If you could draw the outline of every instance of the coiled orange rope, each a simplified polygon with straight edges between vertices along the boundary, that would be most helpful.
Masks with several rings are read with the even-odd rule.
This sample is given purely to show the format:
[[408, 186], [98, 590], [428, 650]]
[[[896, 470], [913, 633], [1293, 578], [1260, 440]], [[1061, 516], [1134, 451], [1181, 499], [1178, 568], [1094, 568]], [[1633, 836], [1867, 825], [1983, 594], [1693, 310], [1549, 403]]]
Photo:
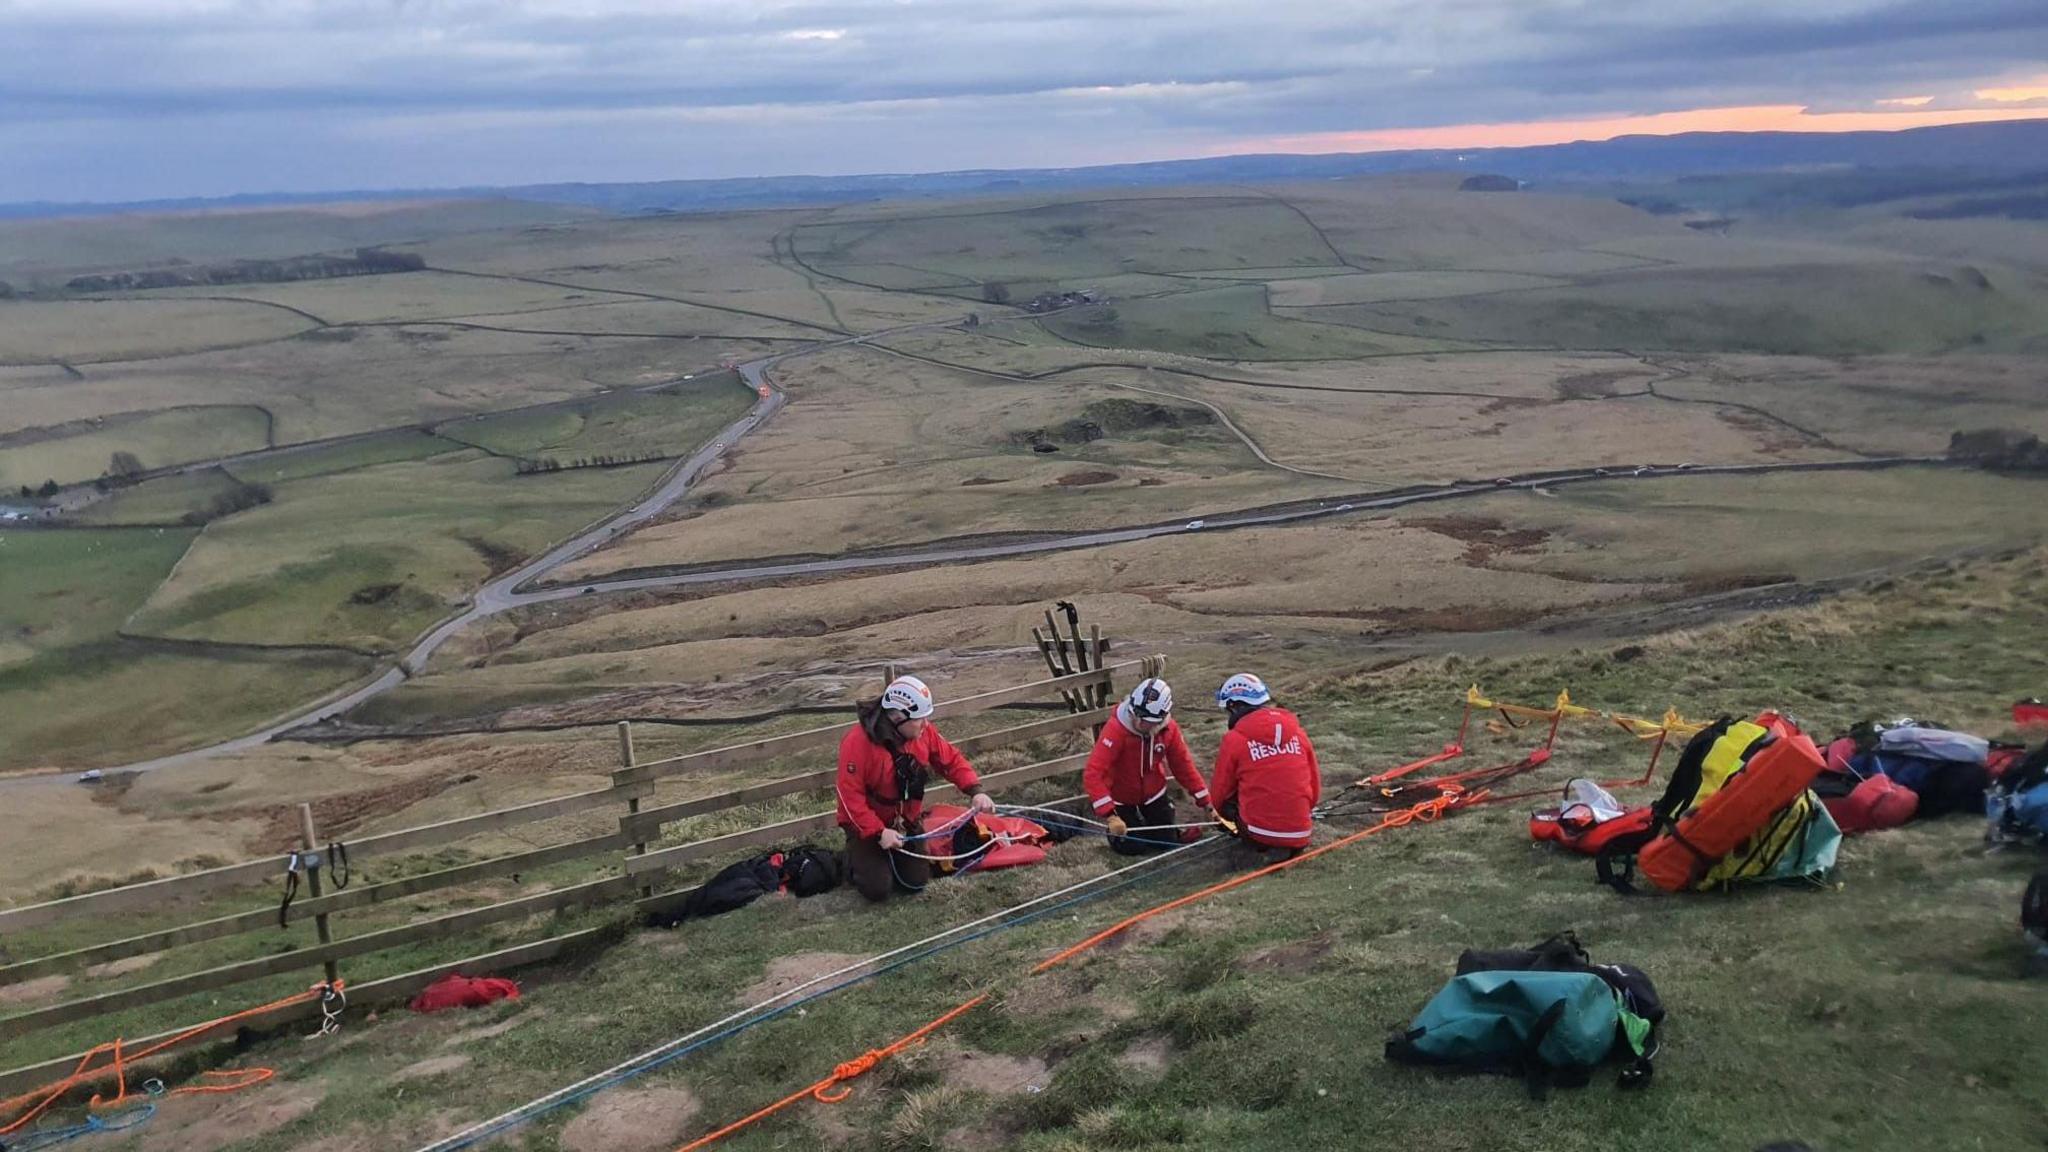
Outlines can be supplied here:
[[[27, 1126], [75, 1089], [112, 1075], [116, 1081], [116, 1093], [109, 1099], [94, 1093], [88, 1106], [96, 1109], [116, 1106], [128, 1099], [127, 1066], [210, 1032], [281, 1008], [325, 998], [340, 992], [343, 984], [338, 980], [332, 985], [316, 984], [307, 991], [197, 1025], [140, 1050], [128, 1051], [122, 1037], [97, 1046], [85, 1054], [72, 1072], [61, 1080], [0, 1103], [0, 1120], [13, 1116], [0, 1127], [0, 1136], [12, 1135]], [[250, 1068], [235, 1070], [202, 1072], [216, 1082], [181, 1087], [162, 1094], [173, 1095], [233, 1092], [265, 1082], [275, 1077], [273, 1068]], [[111, 1058], [105, 1063], [94, 1064], [103, 1056]]]

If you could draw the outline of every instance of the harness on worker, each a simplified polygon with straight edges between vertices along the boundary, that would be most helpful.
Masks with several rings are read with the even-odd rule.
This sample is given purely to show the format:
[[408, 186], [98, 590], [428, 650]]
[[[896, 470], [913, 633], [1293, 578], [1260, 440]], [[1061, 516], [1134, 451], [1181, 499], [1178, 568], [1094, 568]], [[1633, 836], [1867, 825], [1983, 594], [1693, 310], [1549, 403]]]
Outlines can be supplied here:
[[902, 809], [913, 803], [921, 802], [925, 795], [929, 774], [926, 767], [906, 752], [896, 750], [893, 754], [893, 765], [897, 795], [896, 803], [898, 808], [900, 822]]

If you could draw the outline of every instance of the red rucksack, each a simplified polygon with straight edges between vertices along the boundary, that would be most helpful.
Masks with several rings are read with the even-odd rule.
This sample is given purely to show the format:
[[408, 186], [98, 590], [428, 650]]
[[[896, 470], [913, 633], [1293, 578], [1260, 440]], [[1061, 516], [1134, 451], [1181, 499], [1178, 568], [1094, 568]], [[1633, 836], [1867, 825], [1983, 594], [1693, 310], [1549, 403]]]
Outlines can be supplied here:
[[1919, 807], [1918, 793], [1881, 774], [1867, 777], [1844, 796], [1824, 797], [1823, 803], [1845, 835], [1897, 827], [1911, 820]]

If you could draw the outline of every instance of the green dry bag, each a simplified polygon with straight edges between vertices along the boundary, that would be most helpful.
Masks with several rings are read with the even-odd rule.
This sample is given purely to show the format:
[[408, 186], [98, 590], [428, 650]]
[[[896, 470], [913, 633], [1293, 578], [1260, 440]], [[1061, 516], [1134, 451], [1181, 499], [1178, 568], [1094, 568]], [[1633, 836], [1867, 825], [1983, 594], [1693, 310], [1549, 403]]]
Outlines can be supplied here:
[[1622, 1083], [1629, 1086], [1647, 1080], [1648, 1061], [1643, 1046], [1650, 1033], [1650, 1023], [1625, 1010], [1617, 993], [1595, 974], [1580, 972], [1484, 971], [1457, 976], [1433, 997], [1407, 1031], [1388, 1039], [1386, 1057], [1401, 1062], [1449, 1066], [1522, 1075], [1538, 1095], [1548, 1084], [1584, 1084], [1592, 1069], [1620, 1053], [1632, 1059]]

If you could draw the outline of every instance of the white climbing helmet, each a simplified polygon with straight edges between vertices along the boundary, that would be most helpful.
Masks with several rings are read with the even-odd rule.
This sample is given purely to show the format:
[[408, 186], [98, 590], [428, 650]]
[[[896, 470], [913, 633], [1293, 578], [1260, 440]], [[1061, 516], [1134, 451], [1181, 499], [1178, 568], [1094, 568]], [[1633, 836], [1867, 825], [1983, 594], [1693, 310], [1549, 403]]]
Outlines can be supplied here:
[[884, 709], [901, 713], [911, 719], [926, 719], [934, 713], [933, 697], [927, 685], [917, 677], [901, 676], [891, 682], [883, 692], [881, 702]]
[[1163, 723], [1168, 717], [1173, 706], [1172, 690], [1164, 680], [1155, 677], [1143, 680], [1136, 685], [1126, 699], [1126, 703], [1133, 717], [1140, 722]]
[[1270, 702], [1271, 694], [1261, 679], [1251, 673], [1238, 673], [1226, 680], [1217, 692], [1216, 699], [1219, 707], [1227, 708], [1233, 703], [1259, 707]]

